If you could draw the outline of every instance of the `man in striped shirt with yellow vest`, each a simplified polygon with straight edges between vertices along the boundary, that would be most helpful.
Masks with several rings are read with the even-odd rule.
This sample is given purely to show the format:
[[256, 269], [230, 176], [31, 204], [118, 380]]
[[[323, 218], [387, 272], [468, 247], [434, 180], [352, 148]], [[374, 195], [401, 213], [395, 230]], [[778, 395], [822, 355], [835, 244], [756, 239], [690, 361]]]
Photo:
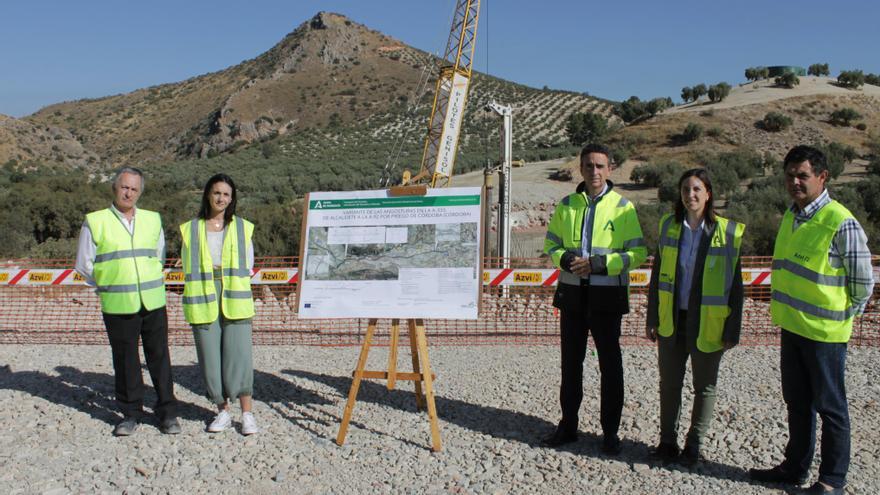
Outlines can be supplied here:
[[603, 145], [589, 144], [581, 150], [580, 171], [584, 181], [558, 204], [550, 221], [544, 244], [544, 251], [561, 270], [553, 303], [561, 312], [561, 372], [560, 401], [562, 417], [555, 431], [542, 442], [547, 447], [557, 447], [577, 440], [579, 410], [583, 394], [583, 363], [586, 353], [588, 334], [592, 334], [598, 355], [600, 374], [600, 419], [603, 436], [601, 450], [608, 455], [617, 455], [622, 447], [618, 434], [624, 398], [623, 364], [619, 341], [622, 315], [629, 312], [629, 270], [637, 267], [647, 258], [647, 250], [634, 205], [621, 196], [608, 178], [612, 170], [610, 151]]
[[136, 208], [136, 202], [143, 191], [144, 181], [142, 171], [127, 167], [117, 172], [112, 182], [114, 201], [109, 208], [89, 213], [80, 233], [75, 269], [98, 294], [111, 348], [115, 377], [115, 399], [124, 417], [112, 431], [117, 437], [134, 434], [142, 414], [144, 390], [138, 342], [142, 338], [147, 364], [158, 399], [154, 409], [162, 433], [177, 434], [181, 431], [176, 415], [168, 344], [163, 265], [165, 240], [159, 213]]
[[785, 213], [776, 240], [773, 257], [771, 316], [774, 324], [781, 327], [781, 376], [783, 397], [787, 406], [789, 433], [784, 462], [774, 468], [749, 470], [751, 477], [757, 481], [802, 484], [807, 481], [815, 449], [816, 412], [822, 418], [821, 460], [818, 480], [806, 492], [843, 494], [850, 458], [850, 424], [845, 387], [845, 365], [847, 345], [852, 329], [854, 316], [862, 313], [872, 293], [874, 284], [870, 254], [865, 233], [850, 211], [829, 196], [825, 186], [829, 173], [826, 158], [820, 150], [807, 146], [795, 146], [786, 156], [784, 162], [785, 185], [794, 203]]

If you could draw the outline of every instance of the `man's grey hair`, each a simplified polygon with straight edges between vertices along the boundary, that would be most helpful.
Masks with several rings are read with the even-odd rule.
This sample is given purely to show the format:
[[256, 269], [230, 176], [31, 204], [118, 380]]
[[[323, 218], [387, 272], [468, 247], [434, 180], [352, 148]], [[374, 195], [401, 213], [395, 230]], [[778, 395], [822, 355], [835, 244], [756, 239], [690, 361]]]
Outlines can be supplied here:
[[133, 167], [122, 167], [116, 171], [113, 177], [112, 182], [112, 187], [114, 192], [120, 178], [123, 174], [132, 174], [140, 177], [141, 181], [141, 193], [143, 193], [145, 182], [144, 174], [140, 169]]

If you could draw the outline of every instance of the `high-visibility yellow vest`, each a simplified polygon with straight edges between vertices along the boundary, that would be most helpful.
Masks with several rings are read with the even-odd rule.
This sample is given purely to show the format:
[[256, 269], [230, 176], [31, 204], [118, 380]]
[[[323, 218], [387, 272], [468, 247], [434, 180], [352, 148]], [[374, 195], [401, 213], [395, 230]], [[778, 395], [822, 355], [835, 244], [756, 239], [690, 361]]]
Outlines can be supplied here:
[[815, 341], [834, 343], [848, 342], [851, 334], [855, 310], [851, 303], [845, 268], [831, 266], [828, 254], [835, 234], [842, 223], [853, 216], [849, 210], [833, 199], [815, 213], [812, 218], [792, 231], [794, 215], [789, 209], [784, 215], [775, 243], [772, 266], [771, 289], [772, 293], [771, 308], [772, 323], [786, 330]]
[[[735, 272], [740, 253], [745, 225], [717, 216], [717, 221], [705, 260], [702, 279], [702, 292], [699, 333], [696, 342], [697, 348], [703, 352], [715, 352], [723, 348], [722, 338], [725, 321], [730, 314], [729, 298], [734, 277], [742, 275]], [[658, 332], [661, 336], [668, 337], [674, 334], [674, 298], [677, 289], [675, 280], [682, 224], [675, 221], [674, 215], [668, 213], [660, 220], [659, 241], [661, 262], [658, 275], [658, 305], [659, 325]]]
[[88, 213], [86, 220], [96, 248], [93, 273], [103, 312], [109, 314], [135, 314], [143, 308], [153, 310], [165, 306], [165, 294], [163, 260], [159, 259], [157, 250], [162, 228], [160, 216], [156, 212], [140, 209], [136, 210], [133, 234], [129, 232], [118, 216], [110, 208]]
[[[195, 219], [180, 225], [182, 244], [181, 257], [185, 279], [184, 292], [182, 300], [185, 319], [189, 324], [203, 324], [215, 322], [219, 315], [218, 301], [214, 281], [212, 258], [208, 247], [205, 223], [204, 219]], [[234, 215], [225, 232], [222, 250], [222, 285], [221, 304], [224, 317], [231, 320], [249, 318], [255, 315], [250, 279], [251, 274], [247, 264], [247, 247], [252, 245], [253, 224]]]
[[[596, 286], [629, 286], [629, 269], [638, 267], [648, 257], [645, 243], [634, 205], [613, 190], [609, 190], [604, 196], [599, 198], [592, 210], [593, 218], [590, 255], [606, 255], [607, 275], [590, 275], [588, 284]], [[586, 192], [576, 192], [564, 198], [557, 206], [549, 224], [544, 243], [544, 252], [550, 256], [555, 266], [559, 268], [563, 253], [569, 251], [581, 257], [582, 230], [589, 199]], [[558, 280], [560, 284], [580, 285], [581, 277], [562, 270]]]

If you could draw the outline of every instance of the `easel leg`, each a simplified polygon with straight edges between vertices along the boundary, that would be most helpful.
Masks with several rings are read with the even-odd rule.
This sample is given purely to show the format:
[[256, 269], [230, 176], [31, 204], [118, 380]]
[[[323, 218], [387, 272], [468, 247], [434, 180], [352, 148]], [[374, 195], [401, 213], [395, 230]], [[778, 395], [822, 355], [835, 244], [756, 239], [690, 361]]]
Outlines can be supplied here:
[[391, 326], [391, 336], [389, 354], [387, 389], [390, 390], [394, 390], [396, 384], [397, 372], [396, 368], [397, 364], [399, 334], [399, 319], [392, 319]]
[[337, 438], [336, 443], [341, 446], [344, 443], [360, 383], [363, 377], [365, 367], [374, 331], [377, 324], [377, 319], [369, 319], [367, 330], [350, 391]]
[[441, 449], [441, 439], [439, 429], [437, 413], [435, 404], [429, 356], [424, 324], [423, 320], [417, 319], [415, 324], [418, 348], [424, 368], [422, 372], [422, 380], [424, 381], [429, 417], [430, 418], [432, 442], [432, 450], [438, 453]]
[[[415, 320], [409, 319], [408, 322], [408, 326], [410, 341], [410, 347], [412, 359], [413, 373], [420, 374], [419, 351], [416, 332], [416, 325]], [[414, 387], [416, 399], [417, 410], [425, 410], [425, 403], [422, 392], [421, 381], [417, 379], [414, 383]]]

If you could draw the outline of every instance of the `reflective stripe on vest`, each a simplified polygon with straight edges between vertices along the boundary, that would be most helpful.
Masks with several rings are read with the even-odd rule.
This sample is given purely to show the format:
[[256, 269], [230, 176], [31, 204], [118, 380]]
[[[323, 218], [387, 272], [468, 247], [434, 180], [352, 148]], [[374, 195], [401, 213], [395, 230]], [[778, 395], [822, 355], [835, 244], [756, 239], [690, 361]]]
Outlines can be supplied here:
[[94, 262], [94, 277], [103, 312], [109, 314], [135, 314], [143, 308], [152, 310], [165, 306], [164, 274], [161, 260], [157, 256], [158, 243], [161, 235], [161, 219], [157, 213], [140, 209], [136, 210], [133, 232], [129, 232], [115, 212], [108, 208], [87, 214], [86, 220], [96, 247], [96, 254]]
[[235, 215], [227, 228], [223, 239], [221, 277], [222, 293], [218, 307], [213, 271], [213, 264], [208, 246], [204, 220], [195, 219], [180, 226], [184, 242], [182, 248], [182, 257], [184, 264], [185, 281], [183, 303], [185, 320], [191, 324], [201, 324], [210, 323], [217, 320], [221, 306], [225, 319], [239, 319], [250, 318], [255, 314], [250, 283], [251, 272], [247, 267], [247, 249], [251, 242], [253, 225]]
[[[714, 352], [723, 348], [722, 339], [724, 324], [731, 311], [729, 304], [729, 299], [741, 246], [742, 237], [745, 225], [717, 216], [717, 222], [712, 234], [710, 244], [704, 263], [701, 285], [700, 325], [696, 345], [701, 352]], [[662, 336], [667, 337], [672, 336], [675, 330], [675, 317], [676, 273], [679, 253], [678, 246], [683, 224], [674, 221], [674, 215], [666, 214], [660, 222], [660, 252], [661, 264], [658, 268], [658, 310], [660, 325], [657, 332]]]
[[793, 230], [794, 214], [789, 210], [784, 214], [774, 247], [771, 284], [771, 313], [773, 324], [811, 340], [822, 342], [837, 343], [847, 342], [851, 335], [855, 310], [852, 306], [846, 281], [846, 273], [843, 267], [837, 268], [831, 265], [828, 255], [835, 235], [843, 221], [854, 217], [847, 209], [836, 201], [832, 200], [816, 212], [813, 217]]
[[[647, 252], [636, 214], [630, 202], [611, 189], [594, 204], [590, 255], [605, 256], [607, 275], [590, 275], [588, 284], [596, 286], [628, 286], [629, 278], [628, 271], [640, 265], [647, 256]], [[588, 200], [584, 192], [579, 192], [566, 196], [557, 206], [549, 225], [544, 241], [544, 252], [550, 256], [555, 266], [560, 267], [562, 257], [567, 251], [581, 257], [582, 231]], [[580, 276], [562, 270], [558, 280], [560, 284], [579, 285], [583, 282]]]

